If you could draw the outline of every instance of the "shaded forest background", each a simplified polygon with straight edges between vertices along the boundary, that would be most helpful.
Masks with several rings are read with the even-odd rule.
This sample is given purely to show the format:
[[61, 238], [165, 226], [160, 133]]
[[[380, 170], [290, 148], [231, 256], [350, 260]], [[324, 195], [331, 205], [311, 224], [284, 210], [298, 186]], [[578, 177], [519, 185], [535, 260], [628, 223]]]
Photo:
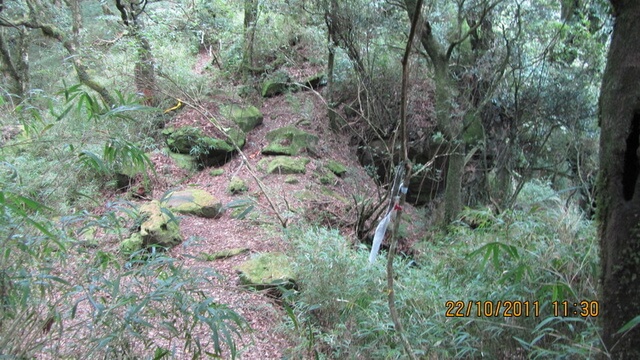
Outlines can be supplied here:
[[[162, 325], [195, 359], [209, 353], [238, 356], [234, 341], [250, 332], [232, 308], [202, 305], [211, 299], [196, 296], [199, 279], [161, 254], [126, 257], [81, 239], [92, 226], [116, 238], [138, 216], [130, 203], [153, 193], [147, 188], [159, 174], [149, 154], [163, 152], [162, 126], [183, 107], [202, 110], [222, 98], [261, 106], [268, 83], [287, 84], [277, 95], [297, 104], [298, 89], [310, 90], [323, 106], [320, 117], [333, 132], [323, 136], [343, 136], [378, 191], [352, 195], [354, 219], [330, 223], [284, 215], [270, 202], [277, 192], [260, 186], [272, 209], [261, 216], [271, 219], [269, 229], [289, 244], [299, 288], [282, 291], [282, 331], [290, 338], [289, 358], [404, 358], [408, 349], [400, 345], [403, 335], [416, 358], [576, 358], [607, 357], [609, 352], [599, 336], [598, 308], [583, 317], [573, 304], [598, 299], [598, 242], [593, 221], [599, 150], [598, 99], [613, 22], [609, 3], [603, 0], [561, 0], [532, 2], [512, 0], [428, 1], [423, 3], [408, 61], [406, 104], [407, 139], [400, 137], [403, 69], [401, 62], [418, 1], [256, 0], [232, 1], [144, 1], [19, 0], [0, 2], [0, 58], [2, 66], [2, 135], [0, 153], [0, 237], [2, 252], [0, 256], [0, 355], [27, 359], [38, 355], [80, 357], [182, 358], [153, 335]], [[368, 265], [368, 246], [383, 212], [404, 141], [412, 171], [406, 198], [413, 211], [400, 220], [422, 226], [397, 261], [396, 304], [404, 329], [399, 331], [390, 318], [384, 284], [384, 264]], [[170, 286], [166, 297], [177, 305], [169, 310], [187, 330], [177, 330], [152, 314], [137, 316], [152, 299], [136, 292], [115, 294], [120, 282], [136, 277], [152, 283], [161, 272]], [[523, 316], [448, 316], [444, 305], [448, 300], [476, 301], [485, 300], [535, 301], [538, 314]], [[81, 301], [90, 304], [96, 314], [85, 322], [102, 330], [87, 333], [74, 349], [59, 344]], [[58, 272], [79, 252], [91, 254], [87, 263], [73, 265], [86, 281], [75, 283]], [[213, 340], [205, 345], [193, 340], [189, 331], [202, 326], [209, 329]], [[318, 83], [306, 83], [295, 74], [314, 70]], [[209, 316], [190, 317], [196, 304], [209, 311]], [[394, 237], [410, 238], [402, 224]], [[108, 316], [125, 313], [122, 322]]]

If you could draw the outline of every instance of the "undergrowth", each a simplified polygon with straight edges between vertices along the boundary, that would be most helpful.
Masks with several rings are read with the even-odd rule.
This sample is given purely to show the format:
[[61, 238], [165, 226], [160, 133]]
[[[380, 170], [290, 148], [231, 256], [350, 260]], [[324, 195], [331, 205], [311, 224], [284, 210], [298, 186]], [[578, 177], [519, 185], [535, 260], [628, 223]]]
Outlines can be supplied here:
[[[135, 253], [127, 260], [109, 251], [97, 250], [95, 244], [76, 240], [65, 232], [65, 227], [47, 219], [51, 210], [38, 202], [8, 191], [0, 191], [0, 220], [4, 226], [0, 227], [0, 358], [32, 358], [44, 355], [54, 358], [188, 358], [227, 355], [234, 359], [237, 354], [236, 342], [250, 328], [245, 320], [224, 304], [220, 304], [205, 290], [213, 288], [217, 274], [206, 268], [184, 268], [181, 263], [161, 252]], [[115, 208], [102, 216], [95, 216], [93, 223], [106, 229], [122, 225], [121, 216], [114, 214], [122, 211]], [[61, 219], [70, 223], [74, 219]]]
[[139, 104], [139, 96], [117, 93], [118, 105], [109, 109], [97, 97], [75, 85], [66, 87], [54, 96], [33, 92], [5, 115], [19, 131], [0, 148], [0, 358], [32, 358], [46, 356], [53, 358], [198, 358], [224, 355], [233, 358], [237, 355], [236, 342], [250, 329], [245, 320], [225, 305], [217, 303], [207, 289], [213, 288], [218, 275], [209, 269], [184, 268], [181, 263], [162, 252], [148, 254], [136, 253], [126, 260], [113, 246], [129, 234], [128, 227], [140, 217], [125, 201], [103, 204], [101, 191], [115, 191], [121, 186], [116, 184], [119, 175], [126, 175], [131, 183], [134, 175], [145, 180], [156, 175], [146, 152], [154, 148], [153, 132], [157, 111]]
[[[447, 232], [437, 231], [419, 244], [419, 254], [414, 263], [397, 259], [396, 299], [408, 339], [420, 358], [570, 358], [577, 359], [590, 358], [601, 354], [596, 317], [554, 316], [554, 301], [574, 303], [584, 300], [596, 300], [598, 257], [594, 226], [574, 207], [566, 208], [560, 198], [545, 184], [534, 182], [525, 186], [514, 209], [498, 215], [487, 209], [465, 209], [459, 222], [452, 224]], [[296, 258], [294, 263], [300, 286], [299, 293], [290, 293], [292, 332], [298, 344], [290, 357], [307, 356], [322, 358], [364, 359], [368, 358], [401, 359], [404, 355], [388, 314], [384, 262], [368, 265], [366, 248], [353, 248], [336, 230], [299, 228], [290, 232]], [[505, 309], [504, 301], [528, 302], [529, 314], [514, 315], [514, 308]], [[477, 301], [489, 308], [477, 316]], [[473, 309], [467, 315], [466, 308], [471, 300]], [[501, 311], [496, 312], [497, 303], [501, 301]], [[461, 300], [465, 306], [454, 307]]]

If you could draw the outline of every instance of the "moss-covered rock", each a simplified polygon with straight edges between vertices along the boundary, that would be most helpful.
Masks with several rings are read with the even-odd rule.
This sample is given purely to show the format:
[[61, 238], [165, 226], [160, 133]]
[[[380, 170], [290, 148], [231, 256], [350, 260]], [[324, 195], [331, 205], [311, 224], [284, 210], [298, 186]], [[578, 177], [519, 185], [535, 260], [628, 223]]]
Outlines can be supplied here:
[[269, 132], [264, 136], [270, 143], [262, 150], [262, 154], [269, 155], [286, 155], [293, 156], [298, 154], [304, 150], [315, 152], [315, 147], [318, 142], [318, 137], [292, 126], [287, 126]]
[[219, 168], [217, 169], [213, 169], [209, 171], [209, 175], [212, 176], [217, 177], [215, 176], [220, 176], [224, 174], [224, 169]]
[[277, 72], [272, 76], [264, 81], [261, 93], [263, 97], [272, 97], [284, 93], [289, 87], [290, 82], [290, 78], [287, 73], [281, 72]]
[[130, 255], [135, 252], [143, 248], [143, 239], [139, 232], [134, 233], [128, 238], [124, 240], [120, 243], [120, 249], [124, 255]]
[[272, 159], [264, 159], [260, 161], [259, 166], [260, 167], [265, 169], [267, 173], [285, 174], [306, 173], [306, 166], [311, 160], [307, 158], [292, 158], [284, 156], [278, 156]]
[[249, 248], [234, 248], [230, 249], [227, 249], [207, 254], [208, 253], [203, 253], [198, 257], [205, 261], [212, 261], [232, 257], [249, 251]]
[[253, 287], [259, 290], [281, 286], [288, 288], [295, 286], [295, 282], [291, 266], [291, 260], [285, 254], [279, 253], [263, 253], [256, 256], [240, 265], [236, 269], [238, 270], [240, 279], [243, 284]]
[[316, 74], [307, 78], [302, 81], [302, 84], [308, 87], [315, 89], [321, 86], [323, 86], [327, 84], [327, 78], [325, 74], [321, 72], [321, 73]]
[[175, 153], [184, 154], [190, 154], [192, 148], [198, 144], [199, 140], [203, 135], [202, 130], [192, 127], [184, 127], [179, 129], [169, 128], [163, 130], [162, 134], [166, 136], [166, 142], [170, 150]]
[[248, 132], [263, 122], [263, 115], [255, 106], [243, 106], [236, 104], [222, 106], [220, 112], [223, 116], [237, 124], [239, 128], [245, 132]]
[[221, 202], [211, 194], [201, 189], [189, 189], [187, 190], [172, 192], [167, 198], [164, 203], [166, 207], [176, 212], [184, 214], [190, 214], [206, 218], [214, 218], [218, 216], [222, 207]]
[[172, 247], [182, 242], [179, 225], [168, 209], [163, 209], [159, 201], [155, 200], [143, 205], [139, 208], [139, 212], [141, 221], [138, 232], [134, 233], [131, 237], [125, 240], [121, 244], [121, 250], [126, 253], [130, 253], [145, 248], [156, 246], [167, 248]]
[[284, 93], [288, 88], [288, 83], [276, 82], [277, 81], [268, 80], [263, 84], [262, 91], [262, 96], [265, 97], [271, 97]]
[[226, 130], [228, 137], [229, 138], [225, 141], [229, 144], [231, 144], [235, 143], [235, 145], [239, 147], [238, 148], [242, 149], [245, 144], [246, 140], [246, 134], [243, 130], [234, 128], [230, 128]]
[[242, 179], [238, 177], [233, 177], [230, 182], [227, 188], [227, 192], [231, 193], [232, 194], [236, 194], [245, 192], [248, 190], [248, 186], [247, 186], [245, 181]]
[[333, 160], [329, 160], [326, 165], [326, 168], [333, 173], [339, 177], [341, 177], [346, 173], [347, 169], [345, 166], [338, 162]]
[[184, 127], [177, 129], [169, 128], [162, 131], [166, 138], [166, 143], [171, 151], [180, 154], [188, 154], [194, 157], [200, 166], [206, 166], [219, 165], [224, 163], [230, 159], [235, 150], [234, 143], [240, 148], [245, 145], [246, 135], [241, 129], [231, 128], [227, 130], [228, 137], [224, 135], [224, 139], [207, 136], [200, 129], [192, 127]]
[[196, 170], [198, 166], [198, 162], [193, 156], [185, 154], [181, 154], [172, 152], [169, 152], [169, 155], [174, 161], [178, 167], [191, 171], [192, 170]]
[[334, 183], [336, 180], [336, 178], [334, 174], [332, 173], [323, 173], [325, 174], [320, 174], [318, 177], [318, 181], [323, 185], [327, 185], [334, 184]]

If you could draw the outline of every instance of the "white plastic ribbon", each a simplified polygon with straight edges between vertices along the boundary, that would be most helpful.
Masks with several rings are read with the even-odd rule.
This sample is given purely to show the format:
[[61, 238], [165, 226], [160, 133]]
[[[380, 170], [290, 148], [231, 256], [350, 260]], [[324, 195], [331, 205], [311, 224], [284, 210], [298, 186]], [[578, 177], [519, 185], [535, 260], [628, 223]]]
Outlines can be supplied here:
[[369, 261], [371, 264], [374, 263], [385, 235], [388, 226], [391, 220], [392, 214], [396, 211], [392, 209], [383, 219], [378, 225], [376, 229], [370, 254]]

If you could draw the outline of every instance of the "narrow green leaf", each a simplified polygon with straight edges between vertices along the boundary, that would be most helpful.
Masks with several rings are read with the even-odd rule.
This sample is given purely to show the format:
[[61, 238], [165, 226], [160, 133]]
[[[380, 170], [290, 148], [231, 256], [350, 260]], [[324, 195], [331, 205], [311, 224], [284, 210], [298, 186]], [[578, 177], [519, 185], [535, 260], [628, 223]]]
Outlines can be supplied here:
[[630, 330], [640, 324], [640, 315], [638, 315], [619, 329], [615, 334], [619, 334], [624, 333]]

